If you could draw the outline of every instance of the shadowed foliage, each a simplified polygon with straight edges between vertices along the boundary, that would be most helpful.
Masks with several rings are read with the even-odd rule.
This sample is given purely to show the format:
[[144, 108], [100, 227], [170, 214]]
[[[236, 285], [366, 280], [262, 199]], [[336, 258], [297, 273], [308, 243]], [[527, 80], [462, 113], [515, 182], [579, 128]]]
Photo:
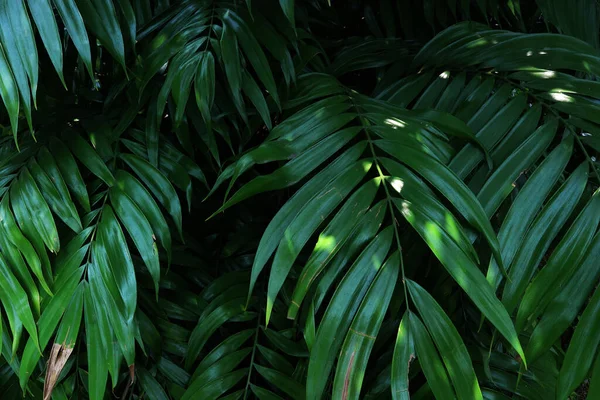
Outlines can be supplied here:
[[5, 398], [50, 399], [370, 399], [571, 399], [600, 397], [600, 289], [600, 193], [600, 98], [599, 7], [596, 1], [521, 0], [239, 1], [199, 0], [0, 0], [0, 127], [0, 389]]

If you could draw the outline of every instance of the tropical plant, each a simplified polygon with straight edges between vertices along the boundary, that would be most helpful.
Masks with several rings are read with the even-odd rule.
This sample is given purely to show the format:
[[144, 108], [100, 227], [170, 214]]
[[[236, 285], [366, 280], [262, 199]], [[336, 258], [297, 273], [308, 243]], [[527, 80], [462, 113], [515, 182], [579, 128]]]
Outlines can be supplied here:
[[0, 96], [2, 100], [0, 150], [0, 387], [5, 398], [58, 399], [103, 398], [161, 399], [555, 399], [600, 397], [600, 289], [600, 193], [600, 99], [599, 6], [593, 0], [521, 2], [517, 0], [382, 0], [378, 2], [175, 0], [0, 0]]

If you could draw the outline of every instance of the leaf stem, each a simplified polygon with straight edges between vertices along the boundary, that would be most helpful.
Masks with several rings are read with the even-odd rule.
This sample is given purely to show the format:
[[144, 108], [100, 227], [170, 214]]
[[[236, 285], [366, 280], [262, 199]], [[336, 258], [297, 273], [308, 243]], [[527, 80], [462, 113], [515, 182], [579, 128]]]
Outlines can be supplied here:
[[373, 145], [373, 141], [369, 133], [370, 123], [364, 117], [361, 111], [355, 102], [353, 97], [348, 92], [348, 96], [354, 108], [359, 116], [360, 121], [366, 134], [369, 145], [378, 173], [383, 185], [388, 205], [391, 215], [393, 221], [392, 224], [394, 228], [395, 239], [399, 255], [401, 274], [405, 301], [407, 309], [410, 311], [406, 281], [405, 269], [404, 265], [402, 249], [398, 228], [399, 224], [394, 211], [394, 205], [392, 201], [392, 197], [387, 186], [387, 175], [384, 174], [380, 166], [379, 159]]
[[590, 164], [600, 185], [600, 174], [597, 168], [580, 138], [577, 134], [571, 123], [570, 123], [560, 115], [560, 113], [538, 96], [525, 86], [512, 80], [511, 79], [501, 75], [492, 74], [491, 72], [487, 72], [487, 74], [501, 79], [508, 83], [521, 89], [538, 102], [546, 109], [553, 114], [556, 118], [560, 120], [567, 130], [574, 136], [577, 143], [584, 155], [586, 159]]
[[244, 391], [244, 398], [242, 399], [246, 400], [248, 395], [248, 388], [250, 384], [250, 380], [251, 376], [254, 366], [254, 362], [257, 345], [259, 332], [260, 330], [260, 319], [261, 315], [260, 310], [257, 316], [257, 323], [256, 330], [253, 343], [253, 347], [251, 355], [250, 365], [249, 369], [246, 383]]

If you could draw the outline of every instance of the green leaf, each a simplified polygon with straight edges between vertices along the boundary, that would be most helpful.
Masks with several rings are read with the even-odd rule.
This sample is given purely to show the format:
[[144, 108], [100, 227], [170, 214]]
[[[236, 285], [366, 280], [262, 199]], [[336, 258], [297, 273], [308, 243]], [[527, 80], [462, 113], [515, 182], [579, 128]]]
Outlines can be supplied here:
[[[40, 319], [38, 322], [40, 346], [42, 349], [46, 346], [55, 330], [67, 305], [76, 289], [83, 271], [83, 267], [72, 273], [67, 282], [57, 294], [50, 301], [44, 310]], [[21, 361], [22, 361], [19, 372], [19, 377], [21, 388], [25, 388], [28, 380], [33, 371], [35, 366], [41, 355], [34, 340], [30, 337], [25, 348]]]
[[144, 391], [146, 397], [151, 400], [168, 400], [169, 398], [160, 384], [150, 373], [150, 372], [143, 368], [137, 367], [136, 370], [137, 376], [139, 377], [141, 386]]
[[[39, 344], [41, 349], [45, 348], [54, 332], [78, 285], [84, 270], [83, 267], [75, 270], [68, 276], [64, 284], [54, 297], [52, 297], [44, 309], [38, 322], [39, 332]], [[35, 366], [40, 358], [41, 354], [35, 341], [30, 337], [23, 352], [19, 374], [19, 379], [21, 388], [25, 388], [30, 376], [34, 372]]]
[[322, 100], [315, 102], [292, 115], [274, 128], [269, 134], [266, 140], [284, 139], [291, 141], [304, 135], [309, 132], [318, 137], [323, 137], [317, 132], [324, 131], [333, 132], [341, 128], [347, 123], [357, 116], [353, 113], [343, 113], [351, 107], [346, 95], [329, 96]]
[[308, 354], [303, 342], [296, 342], [287, 338], [284, 334], [271, 329], [263, 328], [264, 333], [272, 344], [284, 353], [294, 357], [306, 358]]
[[[8, 240], [22, 253], [32, 271], [42, 284], [44, 289], [49, 295], [51, 292], [48, 286], [45, 282], [45, 278], [42, 271], [40, 259], [30, 241], [26, 238], [18, 227], [9, 205], [10, 203], [10, 197], [7, 193], [0, 203], [0, 223], [2, 224], [4, 232], [6, 232]], [[17, 207], [21, 207], [19, 202]]]
[[85, 28], [83, 19], [74, 0], [53, 0], [53, 1], [70, 36], [89, 74], [90, 78], [94, 79], [94, 75], [92, 67], [90, 45], [87, 33]]
[[217, 346], [213, 348], [209, 354], [200, 362], [193, 375], [191, 380], [195, 379], [217, 361], [226, 355], [237, 350], [255, 333], [253, 329], [248, 329], [236, 333], [228, 337]]
[[135, 12], [133, 7], [129, 0], [117, 0], [121, 13], [122, 18], [119, 18], [122, 24], [127, 25], [127, 33], [123, 35], [130, 41], [129, 45], [131, 50], [135, 51], [135, 47], [137, 39], [137, 22]]
[[[495, 102], [497, 96], [504, 94], [501, 89], [469, 120], [468, 125], [477, 133], [476, 137], [479, 141], [486, 149], [491, 150], [501, 139], [517, 121], [524, 110], [526, 105], [526, 96], [520, 95], [511, 100], [505, 107], [498, 111], [496, 105], [501, 106], [506, 99], [501, 97]], [[464, 178], [474, 169], [477, 164], [483, 160], [484, 155], [478, 148], [471, 144], [467, 144], [453, 159], [448, 167], [455, 172], [458, 177]], [[508, 95], [508, 89], [505, 94]]]
[[252, 268], [251, 278], [248, 293], [248, 299], [249, 299], [259, 275], [279, 243], [284, 231], [300, 212], [301, 208], [308, 200], [312, 198], [330, 181], [336, 177], [339, 173], [352, 165], [361, 156], [364, 146], [359, 147], [354, 147], [346, 152], [316, 175], [292, 196], [290, 200], [284, 204], [270, 222], [262, 236], [256, 253]]
[[73, 348], [76, 342], [81, 322], [84, 298], [85, 287], [85, 280], [78, 285], [78, 286], [72, 296], [63, 316], [62, 320], [57, 332], [55, 339], [55, 343], [64, 346], [68, 349]]
[[333, 397], [340, 398], [359, 398], [367, 364], [376, 339], [393, 294], [398, 278], [400, 266], [399, 253], [394, 253], [381, 268], [363, 299], [342, 346], [336, 370], [333, 386]]
[[283, 400], [281, 397], [268, 390], [265, 389], [252, 384], [250, 386], [252, 391], [257, 397], [260, 400]]
[[113, 2], [110, 0], [97, 0], [87, 1], [77, 0], [77, 5], [85, 21], [103, 45], [119, 63], [126, 72], [123, 35], [122, 36]]
[[499, 264], [502, 270], [503, 266], [500, 254], [498, 241], [491, 225], [481, 205], [474, 195], [454, 173], [450, 169], [431, 157], [424, 157], [424, 154], [412, 148], [404, 147], [401, 154], [393, 154], [401, 161], [416, 171], [427, 180], [449, 200], [465, 218], [468, 222], [480, 231], [485, 237], [491, 248], [495, 258]]
[[211, 109], [214, 103], [215, 89], [215, 61], [211, 52], [204, 52], [202, 55], [198, 64], [198, 70], [195, 76], [195, 94], [196, 102], [205, 123], [210, 130], [212, 120], [211, 117]]
[[600, 290], [596, 290], [580, 319], [569, 345], [562, 367], [559, 374], [557, 386], [557, 398], [567, 398], [576, 387], [586, 378], [594, 360], [600, 340], [600, 336], [595, 334], [600, 328]]
[[[571, 136], [570, 139], [563, 140], [545, 159], [528, 179], [526, 183], [520, 190], [505, 218], [498, 234], [502, 257], [505, 265], [510, 266], [529, 227], [550, 191], [556, 183], [569, 160], [573, 151], [573, 140]], [[486, 278], [493, 288], [497, 289], [502, 279], [502, 276], [494, 259], [491, 259]]]
[[239, 390], [235, 392], [234, 392], [222, 397], [219, 398], [222, 400], [241, 400], [244, 394], [245, 390]]
[[35, 103], [38, 81], [38, 57], [35, 39], [30, 21], [23, 0], [18, 0], [14, 1], [8, 1], [6, 10], [12, 26], [12, 32], [18, 52], [28, 77], [32, 95]]
[[491, 166], [492, 162], [487, 148], [473, 133], [469, 126], [457, 118], [456, 118], [449, 114], [439, 112], [435, 110], [428, 110], [424, 111], [420, 111], [417, 115], [428, 122], [432, 123], [443, 132], [449, 135], [472, 142], [483, 154], [489, 166]]
[[434, 79], [420, 96], [413, 107], [414, 110], [425, 109], [429, 109], [433, 107], [443, 91], [445, 90], [448, 84], [449, 80], [449, 72], [444, 70], [439, 76]]
[[[204, 386], [197, 391], [194, 398], [210, 400], [215, 400], [221, 396], [234, 386], [248, 374], [248, 368], [238, 370], [225, 374], [218, 379], [212, 382], [212, 384]], [[234, 398], [238, 398], [239, 394], [237, 392]]]
[[285, 374], [292, 376], [294, 372], [294, 368], [291, 363], [287, 361], [285, 357], [281, 355], [276, 351], [270, 349], [259, 344], [257, 348], [262, 356], [277, 370]]
[[[259, 176], [255, 178], [240, 189], [211, 216], [211, 217], [244, 200], [254, 195], [268, 191], [280, 189], [291, 186], [299, 181], [323, 163], [337, 151], [346, 144], [358, 133], [358, 129], [348, 128], [337, 132], [317, 143], [302, 154], [292, 160], [274, 172], [268, 175]], [[364, 146], [365, 143], [360, 143], [354, 146], [357, 148]], [[363, 162], [367, 164], [368, 160]], [[360, 161], [357, 163], [364, 163]]]
[[[118, 304], [123, 304], [124, 316], [128, 322], [132, 320], [135, 312], [137, 301], [137, 286], [136, 277], [133, 264], [124, 234], [111, 207], [106, 204], [103, 208], [101, 218], [97, 228], [97, 239], [95, 245], [101, 253], [107, 255], [99, 266], [104, 271], [109, 272], [119, 293], [112, 293], [114, 301]], [[100, 263], [101, 259], [97, 259], [95, 263]]]
[[590, 384], [588, 390], [588, 397], [593, 398], [597, 397], [600, 393], [600, 370], [599, 363], [600, 355], [598, 355], [594, 364], [590, 380]]
[[477, 197], [489, 218], [493, 215], [501, 204], [514, 188], [514, 183], [524, 170], [530, 167], [542, 154], [555, 136], [556, 132], [557, 122], [554, 120], [539, 128], [534, 132], [497, 168], [478, 193]]
[[0, 44], [0, 95], [8, 113], [15, 143], [17, 143], [18, 122], [19, 110], [19, 94], [17, 86], [4, 51], [4, 49]]
[[532, 333], [527, 346], [525, 350], [528, 360], [534, 360], [549, 350], [571, 324], [578, 314], [582, 306], [589, 296], [600, 276], [600, 263], [596, 263], [600, 255], [600, 235], [596, 234], [583, 259], [571, 278], [567, 281], [558, 295], [552, 299]]
[[368, 245], [377, 234], [381, 227], [385, 217], [388, 203], [386, 200], [382, 200], [375, 205], [360, 219], [350, 235], [350, 239], [341, 247], [337, 255], [334, 256], [330, 262], [327, 270], [320, 279], [314, 293], [313, 300], [310, 307], [314, 307], [314, 312], [318, 311], [329, 291], [334, 285], [346, 267], [351, 264], [356, 257], [360, 254], [361, 249]]
[[[529, 136], [533, 132], [537, 129], [542, 110], [540, 103], [535, 103], [526, 111], [499, 143], [491, 152], [491, 157], [494, 164], [498, 165], [516, 150]], [[474, 175], [469, 184], [473, 189], [477, 183], [477, 188], [482, 186], [485, 179], [491, 170], [485, 165], [481, 165]], [[551, 118], [547, 121], [550, 122]]]
[[276, 104], [280, 107], [280, 103], [274, 78], [267, 59], [260, 45], [244, 21], [235, 13], [231, 10], [227, 10], [223, 17], [224, 25], [228, 26], [223, 30], [230, 28], [234, 31], [238, 41], [246, 57], [252, 66], [258, 77], [274, 100]]
[[450, 112], [460, 95], [463, 90], [466, 78], [466, 74], [462, 72], [455, 77], [454, 77], [446, 89], [442, 94], [435, 108], [438, 110], [445, 112]]
[[181, 165], [177, 163], [166, 157], [161, 158], [161, 170], [165, 173], [168, 178], [173, 184], [175, 186], [186, 193], [186, 198], [188, 205], [188, 212], [191, 212], [192, 196], [192, 182], [187, 170]]
[[[9, 324], [12, 335], [12, 344], [9, 342], [3, 343], [7, 355], [5, 359], [13, 359], [15, 356], [19, 347], [23, 331], [23, 324], [20, 319], [18, 315], [18, 311], [14, 305], [9, 301], [3, 301]], [[12, 369], [16, 371], [20, 368], [17, 367]], [[6, 331], [3, 335], [9, 335]], [[36, 351], [40, 351], [37, 348]], [[0, 300], [2, 300], [1, 296]]]
[[588, 179], [588, 163], [582, 163], [560, 187], [546, 204], [533, 223], [515, 256], [509, 272], [509, 280], [505, 285], [502, 297], [502, 302], [511, 314], [517, 306], [535, 272], [537, 266], [575, 207], [582, 194]]
[[90, 204], [86, 187], [75, 160], [71, 153], [62, 142], [55, 138], [50, 138], [50, 142], [49, 147], [51, 154], [54, 158], [62, 176], [66, 184], [76, 199], [86, 212], [90, 212]]
[[[32, 47], [30, 46], [22, 46], [20, 51], [16, 36], [19, 36], [12, 27], [11, 19], [16, 19], [19, 17], [13, 16], [9, 7], [11, 2], [7, 0], [3, 0], [0, 4], [0, 38], [14, 77], [20, 94], [20, 98], [22, 102], [22, 108], [29, 126], [32, 131], [31, 108], [31, 94], [28, 77], [25, 66], [21, 58], [21, 51], [25, 51], [25, 47]], [[13, 124], [13, 129], [16, 129], [15, 124]], [[35, 46], [34, 42], [30, 44]]]
[[114, 178], [104, 162], [93, 148], [80, 136], [74, 132], [69, 132], [68, 144], [75, 157], [95, 175], [104, 181], [108, 186], [112, 186], [114, 183]]
[[433, 297], [424, 289], [416, 283], [410, 280], [406, 280], [409, 292], [442, 358], [459, 399], [483, 399], [482, 393], [474, 371], [471, 359], [464, 343], [453, 323]]
[[[55, 223], [48, 206], [28, 169], [24, 168], [20, 175], [11, 187], [11, 191], [12, 203], [18, 202], [24, 205], [33, 218], [31, 222], [36, 229], [39, 235], [48, 249], [56, 254], [60, 248], [59, 237]], [[25, 223], [18, 218], [19, 223]]]
[[525, 359], [523, 351], [514, 327], [506, 310], [499, 300], [481, 272], [473, 262], [435, 221], [431, 221], [416, 204], [405, 201], [395, 201], [396, 207], [425, 241], [448, 272], [467, 294], [490, 322], [494, 325], [520, 355], [523, 360]]
[[102, 340], [98, 313], [95, 306], [89, 286], [85, 285], [84, 302], [85, 306], [84, 310], [86, 337], [88, 361], [88, 388], [91, 400], [98, 400], [103, 399], [106, 387], [108, 376], [108, 372], [105, 349]]
[[[352, 168], [343, 173], [330, 183], [330, 187], [325, 190], [306, 205], [285, 231], [274, 258], [269, 281], [267, 295], [266, 324], [268, 324], [275, 299], [284, 283], [293, 264], [301, 250], [317, 228], [344, 199], [363, 178], [370, 169], [370, 164], [363, 163]], [[359, 190], [359, 196], [363, 196], [372, 201], [379, 185], [368, 184]]]
[[[52, 163], [53, 159], [40, 157], [40, 164], [34, 160], [30, 160], [28, 167], [35, 182], [40, 189], [41, 195], [55, 214], [68, 226], [75, 232], [81, 232], [82, 226], [76, 208], [69, 195], [56, 165]], [[63, 183], [63, 191], [59, 192], [58, 186]]]
[[25, 263], [17, 247], [16, 247], [8, 240], [6, 232], [3, 227], [0, 227], [0, 247], [1, 251], [16, 277], [23, 286], [28, 296], [35, 317], [38, 318], [40, 314], [40, 302], [41, 300], [39, 291], [34, 281], [29, 269]]
[[340, 332], [345, 332], [349, 329], [362, 300], [376, 274], [381, 268], [392, 243], [393, 232], [392, 227], [388, 227], [379, 234], [366, 248], [355, 261], [338, 286], [318, 328], [316, 339], [310, 354], [307, 378], [306, 398], [315, 399], [321, 397], [328, 381], [328, 377], [338, 352], [343, 343], [344, 337]]
[[394, 85], [382, 91], [378, 96], [378, 98], [382, 98], [393, 104], [395, 104], [401, 107], [405, 107], [413, 101], [413, 100], [423, 89], [430, 81], [433, 75], [433, 71], [427, 71], [415, 76], [411, 76], [397, 83], [402, 86], [398, 88]]
[[186, 386], [190, 378], [188, 373], [177, 365], [169, 360], [161, 356], [157, 366], [160, 372], [163, 374], [176, 384], [183, 387]]
[[[51, 269], [50, 262], [42, 236], [40, 234], [40, 228], [34, 224], [34, 222], [43, 223], [43, 221], [34, 221], [34, 216], [27, 207], [25, 199], [13, 190], [10, 201], [16, 218], [23, 233], [29, 240], [40, 260], [40, 267], [38, 270], [36, 263], [30, 265], [39, 282], [48, 295], [52, 295], [49, 285], [52, 285]], [[15, 189], [17, 183], [13, 183], [12, 188]]]
[[160, 266], [158, 256], [158, 250], [155, 242], [156, 239], [150, 224], [144, 215], [131, 198], [115, 186], [110, 191], [110, 200], [121, 222], [125, 227], [136, 246], [150, 273], [154, 282], [156, 295], [158, 299], [158, 287], [160, 279]]
[[435, 194], [426, 183], [408, 168], [393, 160], [385, 157], [380, 157], [379, 160], [391, 176], [387, 180], [392, 189], [402, 197], [411, 202], [421, 204], [423, 210], [427, 212], [429, 217], [434, 220], [446, 222], [441, 226], [455, 241], [465, 253], [469, 255], [475, 262], [479, 262], [478, 256], [465, 230], [454, 216], [437, 198]]
[[409, 371], [410, 365], [416, 356], [414, 342], [409, 323], [410, 314], [407, 311], [403, 316], [399, 326], [392, 361], [391, 384], [392, 396], [393, 400], [410, 400], [409, 387]]
[[303, 400], [307, 398], [305, 394], [305, 388], [299, 383], [292, 378], [278, 371], [255, 364], [254, 366], [259, 373], [270, 383], [288, 395], [292, 400]]
[[[351, 233], [361, 218], [369, 209], [378, 189], [380, 181], [377, 178], [366, 183], [349, 198], [332, 219], [325, 229], [319, 234], [319, 238], [312, 252], [311, 256], [305, 265], [292, 295], [292, 300], [288, 313], [288, 318], [295, 318], [297, 312], [303, 299], [312, 283], [336, 254], [348, 239]], [[311, 202], [315, 202], [315, 198]]]
[[66, 87], [63, 75], [63, 56], [60, 37], [53, 10], [49, 0], [27, 0], [28, 6], [42, 40], [53, 65], [63, 84]]
[[280, 5], [285, 15], [292, 26], [295, 29], [294, 4], [294, 0], [279, 0]]
[[516, 326], [520, 329], [526, 324], [536, 320], [552, 299], [558, 295], [579, 265], [588, 247], [592, 241], [600, 220], [600, 192], [596, 192], [592, 197], [557, 245], [547, 263], [535, 277], [525, 292], [517, 314]]
[[88, 263], [88, 279], [94, 300], [97, 305], [98, 310], [101, 308], [106, 311], [111, 326], [113, 330], [122, 353], [129, 367], [135, 364], [135, 355], [133, 321], [128, 321], [122, 315], [113, 298], [109, 292], [100, 271], [101, 267], [94, 262]]
[[0, 288], [2, 292], [1, 298], [5, 307], [10, 307], [14, 309], [16, 314], [31, 337], [35, 346], [38, 350], [40, 349], [38, 336], [38, 332], [28, 300], [27, 295], [10, 270], [3, 257], [0, 255]]
[[176, 105], [176, 111], [174, 117], [174, 121], [175, 127], [180, 127], [184, 116], [191, 89], [193, 79], [198, 67], [197, 66], [199, 62], [199, 56], [193, 56], [187, 60], [175, 71], [172, 84], [172, 95]]
[[169, 263], [171, 259], [171, 235], [166, 221], [160, 209], [150, 194], [140, 182], [130, 174], [122, 170], [118, 170], [116, 176], [116, 185], [122, 191], [132, 200], [133, 200], [148, 220], [153, 231], [163, 247], [167, 252]]
[[211, 386], [211, 383], [218, 380], [222, 376], [232, 371], [251, 353], [252, 349], [250, 348], [245, 348], [226, 355], [213, 364], [202, 373], [192, 380], [184, 395], [182, 396], [181, 400], [189, 400], [197, 398], [196, 395], [199, 390], [207, 386]]
[[454, 399], [455, 395], [450, 383], [447, 372], [433, 343], [429, 334], [423, 324], [414, 313], [408, 312], [409, 328], [414, 341], [417, 357], [429, 385], [436, 399], [444, 400], [445, 399]]
[[[454, 106], [453, 113], [460, 119], [468, 122], [482, 106], [491, 94], [495, 83], [494, 79], [487, 77], [482, 80], [475, 76], [471, 81], [478, 85], [473, 90], [464, 97], [461, 97]], [[500, 94], [495, 98], [505, 97], [510, 88], [507, 85], [500, 88]]]
[[182, 238], [182, 222], [181, 207], [178, 196], [170, 182], [161, 172], [146, 161], [137, 156], [129, 154], [122, 154], [121, 157], [146, 185], [153, 194], [158, 200], [167, 210], [173, 219], [180, 235]]
[[148, 159], [153, 166], [158, 167], [159, 155], [159, 139], [160, 141], [159, 123], [155, 117], [156, 113], [156, 103], [152, 101], [146, 112], [147, 113], [145, 131], [146, 129], [146, 137], [145, 135], [148, 157]]
[[235, 298], [220, 306], [213, 311], [202, 320], [200, 320], [198, 324], [194, 329], [191, 334], [185, 359], [186, 369], [189, 369], [196, 359], [209, 338], [220, 326], [231, 318], [238, 315], [243, 312], [243, 299], [239, 298]]
[[245, 115], [243, 101], [241, 96], [242, 78], [242, 70], [237, 38], [232, 28], [227, 24], [223, 24], [223, 26], [220, 43], [222, 62], [230, 89], [233, 97], [233, 101], [239, 113], [243, 116]]
[[263, 120], [269, 130], [272, 129], [272, 126], [269, 108], [264, 96], [259, 87], [254, 80], [248, 73], [244, 73], [243, 78], [242, 89], [245, 95], [249, 98]]

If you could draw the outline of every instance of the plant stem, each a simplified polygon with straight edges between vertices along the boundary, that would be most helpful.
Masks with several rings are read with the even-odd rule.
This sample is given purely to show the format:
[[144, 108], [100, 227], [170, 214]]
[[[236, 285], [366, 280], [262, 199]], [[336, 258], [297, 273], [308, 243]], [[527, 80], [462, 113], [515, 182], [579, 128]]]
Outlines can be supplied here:
[[251, 355], [250, 365], [244, 392], [244, 398], [242, 399], [246, 400], [248, 395], [248, 388], [250, 384], [250, 380], [254, 365], [254, 362], [257, 345], [258, 340], [258, 336], [260, 329], [260, 316], [261, 318], [260, 311], [257, 316], [257, 323], [255, 335], [253, 343], [253, 347]]
[[410, 311], [406, 282], [405, 268], [404, 266], [402, 248], [398, 228], [398, 221], [396, 218], [394, 210], [394, 205], [392, 201], [392, 197], [387, 186], [387, 175], [384, 174], [380, 166], [379, 160], [374, 148], [372, 139], [369, 133], [369, 123], [363, 116], [361, 111], [354, 101], [353, 97], [349, 93], [348, 96], [354, 107], [358, 115], [368, 140], [370, 150], [372, 154], [377, 170], [379, 177], [384, 188], [388, 205], [391, 215], [393, 221], [392, 224], [394, 228], [395, 239], [399, 255], [401, 273], [404, 296], [407, 309]]
[[563, 118], [558, 111], [555, 110], [552, 106], [548, 104], [541, 98], [534, 93], [531, 92], [527, 87], [504, 76], [493, 74], [489, 72], [486, 74], [499, 78], [512, 85], [517, 87], [533, 98], [543, 106], [547, 110], [553, 114], [559, 121], [561, 121], [566, 128], [574, 137], [578, 145], [582, 151], [586, 159], [590, 164], [600, 185], [600, 174], [597, 168], [580, 138], [573, 127], [573, 125]]

